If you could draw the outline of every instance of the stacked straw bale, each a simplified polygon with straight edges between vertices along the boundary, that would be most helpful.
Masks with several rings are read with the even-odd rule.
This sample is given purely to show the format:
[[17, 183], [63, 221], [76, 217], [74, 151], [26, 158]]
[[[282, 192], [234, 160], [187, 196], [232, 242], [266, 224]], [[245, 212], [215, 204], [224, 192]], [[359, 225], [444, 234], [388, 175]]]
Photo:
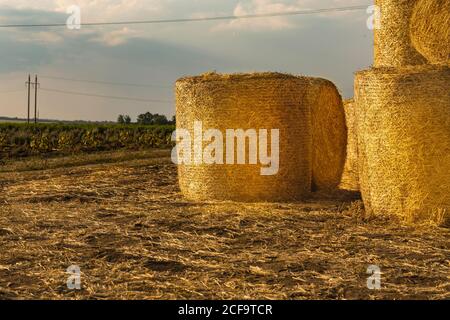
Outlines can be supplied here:
[[348, 134], [347, 135], [347, 146], [346, 159], [341, 181], [339, 187], [344, 190], [355, 191], [359, 191], [358, 166], [357, 134], [356, 122], [355, 107], [354, 99], [344, 100], [344, 107]]
[[419, 0], [415, 6], [411, 20], [411, 39], [414, 46], [429, 62], [437, 64], [445, 63], [449, 64], [450, 56], [450, 0]]
[[[316, 78], [300, 77], [276, 73], [263, 73], [222, 75], [211, 73], [199, 76], [183, 78], [176, 82], [177, 127], [187, 129], [193, 134], [193, 121], [202, 121], [204, 131], [211, 128], [218, 129], [225, 134], [225, 129], [269, 129], [280, 129], [279, 154], [279, 172], [275, 175], [262, 176], [260, 172], [261, 165], [239, 164], [204, 164], [178, 165], [181, 192], [190, 200], [228, 200], [252, 202], [267, 201], [286, 201], [303, 199], [311, 192], [314, 172], [316, 173], [316, 183], [319, 188], [328, 183], [337, 184], [343, 169], [345, 146], [340, 139], [346, 139], [346, 131], [341, 98], [334, 85], [329, 81]], [[329, 168], [329, 172], [317, 169], [318, 165]], [[324, 127], [320, 131], [314, 121], [321, 121], [320, 126]], [[325, 148], [313, 147], [322, 142]], [[341, 168], [330, 168], [341, 164]]]
[[355, 82], [355, 99], [357, 104], [358, 150], [360, 162], [360, 186], [366, 209], [372, 214], [395, 214], [409, 221], [432, 221], [444, 224], [448, 223], [450, 211], [450, 92], [448, 88], [450, 81], [450, 70], [448, 66], [425, 65], [413, 67], [375, 69], [357, 72]]
[[381, 22], [380, 29], [375, 29], [374, 36], [374, 67], [416, 65], [423, 64], [427, 62], [425, 58], [416, 50], [412, 44], [410, 33], [410, 21], [417, 0], [376, 0], [376, 4], [381, 8]]

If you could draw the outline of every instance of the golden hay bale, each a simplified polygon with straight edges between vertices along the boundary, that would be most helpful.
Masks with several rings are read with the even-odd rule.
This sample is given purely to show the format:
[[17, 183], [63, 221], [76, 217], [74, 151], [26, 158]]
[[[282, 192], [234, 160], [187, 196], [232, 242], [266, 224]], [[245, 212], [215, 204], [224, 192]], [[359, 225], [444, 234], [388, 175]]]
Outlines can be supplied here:
[[[333, 117], [340, 118], [339, 114], [331, 114], [336, 111], [335, 104], [342, 104], [341, 99], [334, 85], [327, 80], [274, 73], [264, 73], [221, 75], [212, 73], [194, 77], [189, 77], [178, 80], [176, 84], [177, 129], [186, 128], [193, 135], [193, 121], [202, 121], [203, 131], [213, 128], [225, 133], [225, 129], [269, 129], [279, 129], [279, 172], [274, 175], [261, 175], [261, 165], [243, 164], [215, 164], [179, 165], [179, 180], [181, 191], [188, 199], [195, 200], [277, 201], [302, 199], [310, 193], [312, 188], [313, 158], [313, 132], [312, 118], [321, 118], [311, 110], [315, 108], [317, 103], [328, 103], [329, 107], [323, 106], [320, 110], [327, 110], [330, 114], [322, 115], [323, 135], [332, 140], [340, 136], [333, 131], [337, 129], [345, 132], [345, 124], [338, 128]], [[327, 155], [320, 158], [335, 163], [334, 157], [339, 156], [339, 151], [334, 155]], [[333, 180], [326, 174], [320, 175], [320, 182]], [[326, 144], [334, 145], [327, 140]], [[330, 93], [335, 91], [335, 97]]]
[[424, 65], [414, 67], [374, 69], [357, 73], [355, 80], [355, 100], [357, 107], [358, 149], [361, 192], [367, 211], [374, 214], [395, 214], [409, 221], [423, 220], [444, 223], [449, 220], [450, 208], [450, 92], [447, 87], [450, 82], [450, 71], [449, 66]]
[[417, 0], [376, 0], [376, 4], [381, 8], [380, 29], [374, 29], [374, 67], [382, 67], [416, 65], [423, 64], [427, 62], [425, 58], [413, 47], [410, 36], [410, 22], [412, 13]]
[[412, 43], [417, 50], [432, 63], [448, 63], [450, 59], [450, 0], [419, 0], [415, 6], [410, 25]]
[[311, 84], [308, 90], [309, 103], [311, 107], [312, 123], [313, 153], [312, 166], [312, 191], [330, 191], [338, 188], [344, 168], [346, 154], [347, 136], [347, 128], [345, 122], [345, 116], [342, 98], [334, 84], [326, 80], [313, 78], [309, 78]]
[[359, 191], [358, 166], [357, 138], [357, 133], [355, 113], [355, 104], [353, 99], [349, 99], [344, 101], [344, 107], [346, 120], [347, 130], [347, 146], [346, 159], [344, 169], [339, 187], [341, 189], [353, 191]]

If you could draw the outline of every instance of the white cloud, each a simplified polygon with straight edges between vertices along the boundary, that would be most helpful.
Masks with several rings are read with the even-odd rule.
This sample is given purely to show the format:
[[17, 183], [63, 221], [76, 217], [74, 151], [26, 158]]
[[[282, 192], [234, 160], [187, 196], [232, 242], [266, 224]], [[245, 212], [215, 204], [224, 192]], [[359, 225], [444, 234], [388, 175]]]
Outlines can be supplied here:
[[[238, 3], [234, 9], [233, 15], [237, 16], [257, 14], [265, 14], [315, 9], [334, 8], [358, 5], [364, 5], [368, 3], [367, 0], [297, 0], [293, 1], [261, 0], [243, 0]], [[288, 29], [298, 27], [298, 22], [286, 16], [284, 17], [276, 17], [245, 19], [239, 19], [221, 23], [214, 27], [211, 31], [240, 30], [242, 29], [256, 31], [275, 30]], [[317, 16], [334, 16], [347, 17], [353, 13], [349, 12], [328, 12], [321, 14], [317, 14]]]
[[82, 16], [89, 20], [104, 21], [115, 19], [141, 18], [145, 16], [159, 14], [164, 10], [167, 0], [85, 0], [41, 0], [37, 1], [29, 0], [0, 0], [0, 7], [7, 7], [15, 9], [30, 9], [66, 13], [67, 8], [73, 5], [77, 5], [81, 8]]
[[[81, 11], [81, 22], [98, 22], [121, 21], [151, 19], [161, 17], [167, 9], [168, 0], [57, 0], [41, 0], [37, 1], [29, 0], [0, 0], [0, 8], [4, 8], [20, 10], [36, 10], [47, 12], [59, 13], [65, 15], [69, 18], [69, 14], [66, 13], [68, 8], [74, 5], [80, 6]], [[100, 29], [95, 29], [86, 27], [63, 34], [65, 30], [61, 29], [56, 29], [52, 30], [53, 35], [49, 32], [33, 32], [31, 35], [23, 32], [19, 29], [12, 32], [17, 32], [17, 38], [21, 41], [32, 41], [37, 40], [41, 42], [55, 42], [66, 36], [73, 36], [89, 34], [97, 34], [96, 41], [102, 42], [106, 45], [111, 46], [123, 44], [129, 39], [135, 38], [140, 36], [144, 38], [145, 33], [137, 31], [143, 29], [131, 26], [127, 28], [115, 27]], [[20, 21], [16, 19], [13, 23], [18, 23], [37, 22], [35, 21], [27, 21], [27, 17], [20, 15]], [[46, 21], [40, 20], [39, 23], [52, 22], [63, 23], [66, 21]], [[11, 17], [2, 17], [7, 21]]]
[[[81, 22], [98, 22], [159, 19], [169, 18], [198, 17], [225, 15], [233, 15], [237, 16], [255, 14], [264, 14], [312, 9], [337, 7], [368, 4], [369, 0], [239, 0], [234, 6], [227, 0], [217, 0], [213, 1], [208, 0], [76, 0], [0, 0], [0, 6], [18, 9], [32, 9], [63, 14], [66, 15], [67, 8], [75, 4], [81, 7]], [[268, 17], [266, 18], [242, 19], [213, 23], [210, 30], [214, 32], [221, 32], [245, 30], [260, 32], [298, 28], [304, 20], [299, 17]], [[122, 27], [94, 28], [85, 27], [80, 30], [74, 30], [69, 36], [76, 36], [80, 34], [95, 34], [95, 40], [109, 46], [113, 46], [126, 43], [127, 39], [157, 37], [156, 28], [150, 28], [145, 26], [131, 25], [124, 29]], [[352, 12], [317, 14], [318, 17], [325, 16], [340, 19], [352, 19]], [[37, 35], [43, 41], [55, 41], [56, 37]], [[33, 40], [32, 36], [18, 36], [24, 40]], [[164, 25], [159, 25], [157, 30], [161, 30]], [[174, 25], [167, 25], [168, 30]], [[53, 31], [61, 34], [62, 30]], [[185, 28], [181, 25], [176, 27]], [[216, 11], [211, 11], [212, 7]]]
[[140, 19], [154, 17], [163, 13], [165, 8], [166, 1], [162, 0], [98, 0], [94, 1], [90, 0], [56, 0], [58, 6], [56, 10], [65, 12], [66, 8], [75, 3], [76, 5], [80, 6], [83, 15], [87, 21], [129, 20], [130, 19]]
[[[233, 30], [240, 29], [261, 30], [261, 29], [265, 30], [269, 29], [274, 30], [284, 29], [293, 27], [289, 20], [283, 17], [272, 17], [268, 18], [240, 19], [221, 23], [214, 27], [213, 31]], [[275, 2], [271, 0], [253, 0], [250, 2], [247, 1], [238, 3], [235, 8], [233, 14], [235, 16], [240, 16], [254, 14], [265, 14], [277, 12], [286, 12], [299, 10], [297, 4], [290, 5], [280, 2]]]
[[102, 43], [108, 46], [117, 46], [125, 43], [131, 39], [140, 37], [139, 36], [139, 32], [135, 30], [124, 27], [124, 28], [110, 32], [102, 34], [91, 40], [93, 41]]

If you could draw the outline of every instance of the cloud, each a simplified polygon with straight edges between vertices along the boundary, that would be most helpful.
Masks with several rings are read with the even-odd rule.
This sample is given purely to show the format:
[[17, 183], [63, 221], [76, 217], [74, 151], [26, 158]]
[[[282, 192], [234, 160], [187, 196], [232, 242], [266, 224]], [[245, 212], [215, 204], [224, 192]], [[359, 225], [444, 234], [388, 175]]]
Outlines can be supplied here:
[[[358, 5], [364, 5], [368, 3], [364, 0], [323, 0], [319, 1], [315, 0], [277, 1], [278, 0], [252, 0], [248, 1], [241, 1], [234, 7], [233, 16], [240, 16], [258, 14], [266, 14], [306, 10], [343, 7]], [[297, 28], [301, 25], [296, 21], [289, 17], [271, 17], [265, 18], [243, 19], [234, 20], [220, 23], [212, 28], [212, 31], [245, 30], [256, 31], [281, 30]], [[329, 12], [316, 15], [319, 17], [337, 17], [346, 18], [353, 13], [349, 11], [347, 12]]]
[[[19, 24], [34, 23], [38, 24], [53, 23], [65, 23], [69, 17], [67, 10], [71, 6], [76, 5], [80, 7], [81, 15], [81, 22], [99, 22], [118, 21], [139, 20], [156, 18], [164, 15], [167, 8], [167, 0], [49, 0], [32, 1], [30, 0], [0, 0], [0, 22], [6, 24]], [[115, 27], [107, 28], [103, 29], [82, 27], [81, 30], [73, 30], [69, 35], [64, 28], [55, 28], [47, 32], [36, 31], [36, 29], [26, 31], [19, 29], [13, 30], [10, 32], [16, 32], [19, 41], [31, 41], [54, 42], [66, 37], [89, 34], [97, 34], [96, 40], [100, 42], [103, 41], [107, 46], [124, 44], [128, 39], [132, 39], [136, 37], [145, 37], [144, 32], [139, 32], [140, 28], [127, 27], [129, 28]], [[51, 31], [54, 35], [50, 36]]]
[[139, 34], [140, 33], [135, 30], [130, 29], [126, 27], [123, 28], [118, 30], [116, 30], [102, 34], [92, 39], [91, 41], [102, 43], [107, 46], [111, 46], [110, 47], [124, 44], [134, 38], [139, 38]]
[[28, 9], [62, 13], [66, 14], [67, 8], [73, 5], [79, 6], [84, 17], [89, 20], [100, 20], [123, 19], [145, 17], [145, 16], [159, 14], [163, 12], [167, 1], [163, 0], [98, 0], [94, 1], [90, 0], [41, 0], [37, 1], [25, 0], [0, 0], [0, 7], [21, 10]]
[[36, 67], [40, 65], [51, 63], [53, 56], [52, 52], [48, 47], [43, 45], [38, 42], [33, 42], [17, 41], [17, 38], [13, 34], [7, 33], [0, 34], [0, 48], [2, 48], [2, 62], [0, 65], [0, 74], [4, 73], [8, 73], [16, 71], [20, 71]]
[[[221, 23], [216, 26], [211, 30], [215, 31], [234, 30], [240, 29], [255, 30], [275, 30], [288, 29], [295, 26], [287, 19], [283, 17], [269, 17], [271, 18], [242, 19]], [[275, 2], [271, 0], [253, 0], [250, 2], [239, 2], [236, 6], [233, 12], [233, 16], [240, 16], [254, 14], [263, 14], [294, 11], [298, 10], [300, 8], [295, 4], [288, 4], [280, 2]]]
[[61, 42], [64, 40], [63, 36], [59, 34], [54, 32], [44, 31], [38, 31], [40, 32], [36, 32], [27, 34], [22, 34], [22, 36], [18, 38], [17, 37], [17, 41], [26, 42], [31, 42], [50, 43], [54, 43]]

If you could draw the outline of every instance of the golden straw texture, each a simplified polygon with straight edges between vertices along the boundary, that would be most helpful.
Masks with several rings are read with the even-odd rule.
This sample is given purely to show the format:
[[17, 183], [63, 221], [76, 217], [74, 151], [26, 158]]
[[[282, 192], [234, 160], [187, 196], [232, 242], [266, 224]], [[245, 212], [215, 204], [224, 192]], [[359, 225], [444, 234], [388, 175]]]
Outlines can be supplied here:
[[347, 146], [346, 159], [344, 169], [342, 176], [341, 182], [339, 186], [341, 189], [353, 191], [359, 191], [358, 166], [357, 138], [357, 132], [355, 114], [355, 104], [352, 98], [344, 101], [344, 107], [348, 134], [347, 135]]
[[312, 123], [313, 151], [312, 191], [330, 191], [336, 189], [340, 182], [345, 162], [347, 138], [347, 130], [345, 122], [345, 116], [342, 98], [334, 84], [327, 80], [313, 78], [309, 78], [310, 84], [308, 91], [308, 103], [311, 107]]
[[376, 215], [395, 214], [410, 222], [421, 221], [432, 221], [442, 224], [448, 223], [450, 208], [450, 93], [448, 86], [450, 82], [450, 69], [446, 66], [423, 65], [414, 67], [374, 69], [357, 73], [355, 81], [355, 94], [358, 134], [358, 149], [361, 193], [368, 212]]
[[376, 3], [381, 9], [381, 27], [379, 30], [375, 29], [374, 38], [374, 67], [384, 67], [414, 65], [423, 64], [427, 62], [425, 58], [416, 51], [411, 42], [410, 33], [410, 21], [414, 6], [417, 0], [377, 0]]
[[[186, 128], [193, 134], [193, 121], [202, 121], [204, 131], [213, 128], [223, 132], [227, 129], [280, 129], [279, 150], [279, 170], [276, 175], [264, 176], [260, 174], [261, 165], [240, 164], [208, 165], [179, 165], [179, 179], [181, 191], [190, 200], [208, 200], [263, 201], [286, 201], [303, 199], [312, 191], [313, 157], [317, 149], [313, 148], [313, 109], [318, 102], [325, 103], [330, 95], [329, 88], [334, 88], [336, 96], [330, 103], [341, 103], [339, 94], [332, 83], [326, 80], [275, 73], [263, 73], [222, 75], [212, 73], [199, 76], [180, 79], [176, 84], [177, 128]], [[334, 123], [327, 124], [328, 119], [332, 119], [333, 115], [326, 115], [322, 124], [327, 131], [331, 140], [336, 136]], [[327, 174], [323, 174], [321, 182], [331, 180]], [[339, 129], [345, 132], [345, 122]], [[324, 156], [320, 159], [329, 159], [333, 156]], [[325, 94], [324, 100], [316, 95]], [[330, 107], [328, 112], [332, 113], [335, 109]], [[334, 117], [339, 118], [335, 113]]]
[[449, 63], [450, 57], [450, 0], [419, 0], [415, 6], [411, 21], [411, 37], [414, 47], [425, 57], [432, 63]]

